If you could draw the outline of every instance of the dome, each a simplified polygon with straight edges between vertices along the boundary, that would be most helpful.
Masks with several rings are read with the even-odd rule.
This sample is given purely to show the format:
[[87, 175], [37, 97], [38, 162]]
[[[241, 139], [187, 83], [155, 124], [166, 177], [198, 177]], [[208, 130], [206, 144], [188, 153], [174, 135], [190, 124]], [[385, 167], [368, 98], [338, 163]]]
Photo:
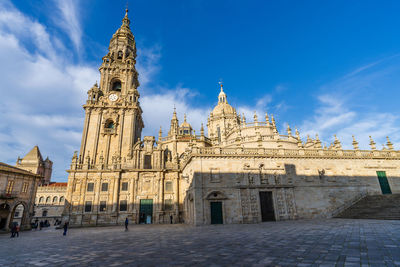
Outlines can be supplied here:
[[188, 128], [192, 129], [191, 125], [187, 122], [186, 117], [186, 113], [184, 116], [184, 122], [180, 124], [180, 127], [183, 128]]
[[221, 90], [218, 97], [218, 102], [217, 106], [215, 106], [212, 112], [212, 115], [218, 115], [223, 113], [226, 114], [233, 114], [236, 112], [234, 108], [230, 105], [228, 104], [226, 95], [223, 90], [223, 86], [221, 82], [220, 87]]
[[235, 109], [230, 105], [227, 103], [218, 103], [218, 105], [214, 107], [212, 113], [214, 116], [217, 115], [224, 113], [225, 114], [233, 114], [235, 113]]

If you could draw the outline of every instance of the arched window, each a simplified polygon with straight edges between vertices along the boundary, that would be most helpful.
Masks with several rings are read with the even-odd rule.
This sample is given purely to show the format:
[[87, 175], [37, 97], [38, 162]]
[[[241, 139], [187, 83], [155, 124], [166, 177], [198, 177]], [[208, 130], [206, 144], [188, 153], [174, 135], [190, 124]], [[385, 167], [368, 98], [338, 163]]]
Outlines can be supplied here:
[[121, 91], [121, 82], [117, 80], [117, 81], [114, 82], [112, 86], [112, 91]]
[[64, 202], [64, 197], [62, 195], [60, 198], [60, 203]]
[[46, 199], [46, 203], [50, 203], [51, 199], [49, 195]]
[[42, 213], [42, 217], [46, 217], [48, 212], [47, 210], [43, 210]]
[[53, 203], [57, 203], [58, 201], [58, 197], [56, 195], [53, 199]]
[[43, 196], [39, 198], [39, 203], [43, 203], [44, 201], [44, 197]]
[[107, 121], [105, 125], [105, 128], [110, 129], [114, 129], [115, 127], [114, 122], [112, 121]]
[[123, 52], [122, 51], [118, 51], [118, 59], [122, 59], [123, 55]]

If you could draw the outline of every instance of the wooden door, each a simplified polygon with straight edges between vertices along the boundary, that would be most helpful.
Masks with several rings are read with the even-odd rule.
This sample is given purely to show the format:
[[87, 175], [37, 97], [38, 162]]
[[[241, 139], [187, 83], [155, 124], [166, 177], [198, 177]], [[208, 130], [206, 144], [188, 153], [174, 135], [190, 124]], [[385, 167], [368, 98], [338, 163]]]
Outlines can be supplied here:
[[389, 183], [388, 182], [385, 171], [377, 171], [378, 178], [382, 193], [383, 194], [392, 194]]
[[152, 223], [153, 207], [153, 200], [151, 199], [141, 199], [140, 202], [140, 210], [139, 219], [139, 223], [144, 223], [149, 224], [147, 223]]
[[222, 203], [223, 202], [212, 202], [210, 203], [211, 213], [211, 224], [223, 224], [222, 204]]
[[265, 221], [275, 221], [274, 209], [273, 204], [272, 192], [259, 192], [260, 198], [260, 202], [262, 219], [263, 223]]

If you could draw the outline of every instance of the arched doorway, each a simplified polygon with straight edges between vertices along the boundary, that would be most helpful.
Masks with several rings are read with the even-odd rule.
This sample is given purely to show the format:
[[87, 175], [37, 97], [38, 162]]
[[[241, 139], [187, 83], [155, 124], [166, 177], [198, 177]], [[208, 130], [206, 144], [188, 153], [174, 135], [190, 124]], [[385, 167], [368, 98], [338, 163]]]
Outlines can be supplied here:
[[6, 227], [8, 217], [10, 213], [10, 206], [8, 204], [4, 203], [0, 204], [0, 230], [4, 230]]
[[13, 216], [11, 221], [11, 225], [15, 224], [19, 224], [17, 225], [21, 226], [23, 222], [25, 208], [23, 204], [21, 203], [17, 205], [16, 205], [14, 209]]

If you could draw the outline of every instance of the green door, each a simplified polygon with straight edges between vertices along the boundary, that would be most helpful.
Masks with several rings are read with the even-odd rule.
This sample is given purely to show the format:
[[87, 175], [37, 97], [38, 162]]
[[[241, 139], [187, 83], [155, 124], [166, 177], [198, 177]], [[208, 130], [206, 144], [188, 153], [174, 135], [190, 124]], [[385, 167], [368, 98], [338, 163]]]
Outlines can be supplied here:
[[384, 171], [377, 171], [378, 178], [382, 193], [383, 194], [390, 194], [392, 193], [386, 176], [386, 172]]
[[152, 223], [153, 207], [153, 200], [151, 199], [141, 199], [140, 202], [140, 206], [139, 223], [151, 224]]
[[211, 211], [211, 224], [223, 224], [222, 206], [222, 202], [212, 202], [210, 203]]

